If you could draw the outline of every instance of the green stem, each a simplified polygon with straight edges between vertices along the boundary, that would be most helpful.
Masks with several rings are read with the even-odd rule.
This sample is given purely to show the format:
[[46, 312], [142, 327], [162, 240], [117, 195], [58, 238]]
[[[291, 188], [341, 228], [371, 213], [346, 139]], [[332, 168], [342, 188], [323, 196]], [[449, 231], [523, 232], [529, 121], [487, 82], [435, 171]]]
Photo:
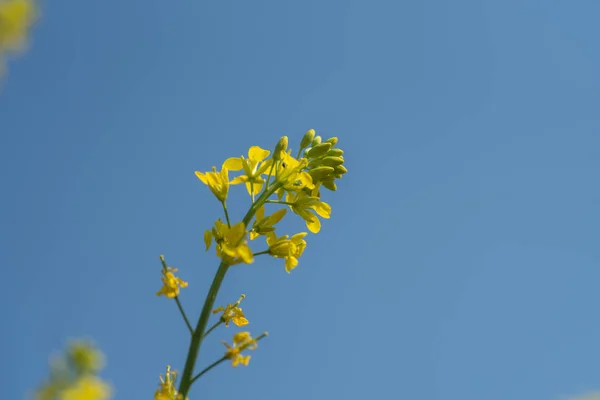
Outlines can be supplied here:
[[[188, 393], [192, 384], [192, 378], [193, 372], [198, 356], [205, 330], [219, 290], [228, 269], [229, 265], [222, 261], [219, 266], [212, 282], [201, 312], [198, 322], [192, 336], [183, 372], [181, 376], [179, 391], [184, 399], [187, 398]], [[276, 182], [262, 193], [254, 204], [250, 208], [242, 220], [246, 227], [260, 206], [277, 190], [282, 186], [282, 182]]]
[[[193, 329], [185, 312], [177, 295], [174, 299], [181, 314], [190, 333], [191, 334], [193, 334]], [[163, 269], [168, 272], [168, 267], [165, 260], [163, 256], [160, 257]]]
[[224, 321], [220, 320], [216, 323], [210, 328], [204, 334], [202, 338], [203, 339], [208, 336], [211, 332], [223, 323], [223, 322]]
[[266, 200], [265, 203], [279, 204], [288, 205], [292, 206], [296, 204], [295, 203], [283, 201], [275, 200]]
[[256, 256], [265, 254], [269, 254], [269, 249], [256, 253], [254, 253], [253, 256]]
[[222, 201], [222, 204], [223, 208], [227, 223], [229, 228], [231, 228], [231, 225], [229, 216], [227, 208], [226, 203], [225, 201]]
[[273, 170], [275, 163], [274, 159], [273, 162], [271, 165], [268, 176], [265, 188], [266, 191], [268, 189], [269, 185]]
[[199, 378], [204, 374], [210, 370], [215, 367], [219, 364], [227, 359], [225, 356], [220, 359], [216, 361], [212, 364], [207, 367], [202, 371], [198, 374], [192, 378], [190, 383], [192, 384]]

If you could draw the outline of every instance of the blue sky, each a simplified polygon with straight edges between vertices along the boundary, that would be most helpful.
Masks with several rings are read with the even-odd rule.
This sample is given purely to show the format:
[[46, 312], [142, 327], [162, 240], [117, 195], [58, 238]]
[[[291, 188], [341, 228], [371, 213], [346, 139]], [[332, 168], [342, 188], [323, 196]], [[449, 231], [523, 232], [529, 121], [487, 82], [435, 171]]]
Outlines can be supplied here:
[[[181, 300], [195, 320], [217, 265], [214, 252], [204, 253], [201, 233], [220, 215], [219, 204], [193, 174], [220, 165], [225, 158], [245, 154], [251, 144], [271, 149], [281, 135], [288, 135], [294, 148], [309, 127], [325, 137], [338, 136], [350, 172], [339, 183], [338, 193], [325, 193], [334, 213], [318, 235], [308, 237], [308, 247], [294, 273], [286, 275], [282, 263], [267, 259], [230, 271], [217, 302], [223, 304], [246, 292], [244, 307], [253, 333], [269, 331], [247, 368], [220, 367], [194, 387], [190, 398], [318, 399], [559, 399], [599, 388], [598, 363], [599, 246], [600, 98], [599, 3], [593, 0], [540, 2], [531, 0], [481, 1], [332, 1], [170, 2], [147, 0], [80, 2], [57, 0], [45, 2], [27, 54], [12, 60], [0, 94], [0, 175], [4, 188], [0, 210], [0, 241], [4, 266], [0, 376], [5, 377], [4, 397], [17, 399], [46, 378], [48, 356], [72, 337], [93, 337], [109, 358], [103, 376], [116, 385], [116, 399], [151, 398], [166, 363], [181, 371], [187, 348], [186, 332], [174, 304], [153, 294], [160, 288], [160, 253], [191, 283]], [[222, 356], [221, 339], [230, 339], [234, 328], [218, 331], [203, 347], [199, 368]], [[239, 186], [231, 194], [234, 214], [239, 220], [249, 199]], [[286, 225], [292, 234], [304, 228], [298, 219]]]

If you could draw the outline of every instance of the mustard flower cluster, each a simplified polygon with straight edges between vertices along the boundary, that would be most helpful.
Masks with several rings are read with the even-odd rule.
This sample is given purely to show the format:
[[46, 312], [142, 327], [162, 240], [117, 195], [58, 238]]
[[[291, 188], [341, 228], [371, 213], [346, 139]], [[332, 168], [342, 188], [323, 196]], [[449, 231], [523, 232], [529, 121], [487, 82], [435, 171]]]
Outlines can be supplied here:
[[68, 347], [65, 355], [55, 357], [51, 362], [50, 378], [35, 393], [34, 400], [106, 400], [110, 398], [112, 390], [109, 384], [101, 379], [98, 375], [104, 366], [104, 356], [92, 343], [84, 341], [74, 341]]
[[[321, 230], [321, 219], [329, 219], [331, 215], [331, 206], [321, 199], [322, 189], [337, 191], [336, 183], [347, 171], [344, 165], [343, 150], [336, 147], [338, 139], [334, 137], [323, 141], [312, 128], [304, 135], [294, 157], [286, 136], [280, 139], [272, 152], [257, 146], [250, 147], [246, 155], [226, 159], [219, 170], [213, 166], [211, 171], [194, 173], [216, 198], [223, 208], [224, 216], [216, 220], [211, 228], [204, 232], [204, 244], [207, 251], [214, 245], [216, 255], [220, 261], [196, 327], [192, 326], [179, 300], [180, 290], [189, 285], [176, 275], [177, 269], [168, 266], [161, 255], [163, 287], [155, 294], [175, 300], [191, 335], [189, 350], [178, 389], [175, 388], [176, 373], [168, 367], [165, 377], [160, 377], [160, 386], [155, 395], [155, 400], [181, 400], [186, 398], [192, 384], [204, 374], [222, 362], [229, 360], [233, 367], [249, 365], [250, 357], [246, 352], [257, 349], [259, 340], [267, 336], [266, 332], [256, 337], [245, 331], [234, 333], [232, 343], [223, 342], [227, 349], [222, 357], [194, 375], [196, 362], [201, 345], [208, 335], [223, 324], [228, 328], [231, 322], [238, 327], [247, 326], [250, 322], [239, 305], [246, 296], [242, 294], [237, 302], [213, 308], [221, 284], [229, 267], [240, 264], [252, 264], [257, 256], [265, 255], [284, 260], [285, 270], [289, 273], [297, 267], [307, 245], [307, 232], [280, 235], [276, 232], [279, 224], [289, 213], [299, 216], [309, 232], [316, 234]], [[250, 198], [250, 210], [241, 218], [233, 221], [229, 214], [227, 204], [232, 186], [243, 184]], [[265, 245], [256, 252], [252, 249], [251, 244], [259, 243], [262, 236]], [[219, 319], [209, 328], [210, 315], [220, 314]], [[267, 210], [268, 206], [276, 209]]]
[[4, 61], [5, 55], [11, 52], [15, 53], [21, 51], [25, 48], [27, 40], [27, 35], [37, 15], [37, 7], [33, 0], [0, 0], [0, 75], [2, 75], [4, 68]]
[[[204, 239], [207, 251], [215, 240], [216, 255], [229, 265], [254, 262], [254, 255], [248, 243], [261, 235], [265, 237], [268, 248], [263, 254], [285, 259], [285, 268], [288, 273], [298, 265], [298, 259], [306, 248], [305, 232], [277, 237], [275, 233], [276, 226], [285, 216], [288, 208], [305, 222], [307, 230], [317, 234], [321, 228], [320, 218], [330, 219], [331, 207], [321, 199], [321, 189], [338, 190], [335, 181], [343, 176], [347, 171], [344, 165], [343, 150], [335, 147], [338, 139], [334, 137], [323, 141], [312, 128], [302, 137], [296, 158], [292, 156], [292, 149], [288, 149], [288, 138], [284, 137], [279, 141], [273, 153], [258, 146], [249, 147], [247, 158], [243, 156], [230, 158], [224, 162], [220, 172], [214, 166], [212, 172], [195, 172], [198, 177], [224, 206], [226, 222], [219, 218], [211, 229], [204, 232]], [[233, 224], [229, 218], [226, 205], [230, 186], [243, 183], [252, 199], [252, 207], [249, 214], [255, 218], [251, 226], [243, 220]], [[277, 204], [286, 206], [266, 215], [266, 204]], [[230, 180], [229, 175], [230, 171], [240, 171], [242, 174]]]

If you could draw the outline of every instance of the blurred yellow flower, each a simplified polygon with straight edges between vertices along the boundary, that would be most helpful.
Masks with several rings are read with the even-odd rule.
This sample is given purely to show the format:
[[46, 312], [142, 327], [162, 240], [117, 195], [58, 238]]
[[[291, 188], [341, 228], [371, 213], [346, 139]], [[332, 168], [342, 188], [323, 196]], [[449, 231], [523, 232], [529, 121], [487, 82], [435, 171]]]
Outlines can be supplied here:
[[71, 343], [68, 347], [67, 352], [74, 367], [81, 373], [95, 373], [101, 370], [104, 366], [104, 356], [92, 343], [85, 341], [79, 340]]
[[163, 275], [161, 279], [163, 283], [163, 287], [155, 294], [158, 296], [164, 295], [169, 298], [173, 298], [178, 296], [180, 292], [180, 287], [184, 288], [188, 286], [188, 283], [179, 278], [173, 274], [178, 271], [177, 268], [167, 267], [166, 271], [163, 267], [162, 271], [161, 271]]
[[110, 386], [100, 379], [92, 375], [86, 375], [81, 378], [72, 386], [63, 391], [58, 397], [59, 400], [105, 400], [109, 398], [111, 394], [111, 390]]
[[15, 51], [22, 50], [26, 42], [28, 31], [34, 20], [37, 13], [34, 1], [30, 0], [0, 0], [0, 52], [6, 50]]

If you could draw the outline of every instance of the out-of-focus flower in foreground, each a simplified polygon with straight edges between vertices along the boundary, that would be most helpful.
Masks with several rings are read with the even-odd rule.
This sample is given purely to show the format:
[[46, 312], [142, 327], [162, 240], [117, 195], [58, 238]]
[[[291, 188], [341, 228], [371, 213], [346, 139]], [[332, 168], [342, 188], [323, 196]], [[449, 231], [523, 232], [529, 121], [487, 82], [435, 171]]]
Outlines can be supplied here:
[[50, 378], [36, 391], [35, 400], [109, 400], [112, 390], [110, 385], [104, 381], [97, 375], [104, 366], [104, 356], [91, 342], [78, 340], [73, 342], [68, 345], [65, 356], [55, 356], [51, 363]]
[[37, 17], [37, 8], [33, 0], [0, 0], [0, 74], [2, 76], [5, 52], [19, 52], [25, 49], [27, 41], [27, 36], [31, 26]]

